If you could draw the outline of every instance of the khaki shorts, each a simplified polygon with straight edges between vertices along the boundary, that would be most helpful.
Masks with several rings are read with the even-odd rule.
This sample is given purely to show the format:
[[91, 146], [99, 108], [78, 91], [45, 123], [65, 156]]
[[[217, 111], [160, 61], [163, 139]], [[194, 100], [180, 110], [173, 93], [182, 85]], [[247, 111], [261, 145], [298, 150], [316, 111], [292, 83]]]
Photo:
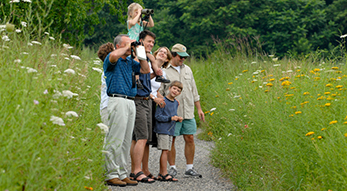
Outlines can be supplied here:
[[164, 134], [157, 134], [158, 144], [157, 146], [158, 150], [167, 150], [171, 151], [171, 148], [173, 136], [168, 135]]
[[151, 141], [152, 139], [152, 100], [135, 100], [136, 110], [136, 116], [134, 129], [133, 136], [133, 140], [137, 141], [141, 139], [146, 139], [147, 141]]

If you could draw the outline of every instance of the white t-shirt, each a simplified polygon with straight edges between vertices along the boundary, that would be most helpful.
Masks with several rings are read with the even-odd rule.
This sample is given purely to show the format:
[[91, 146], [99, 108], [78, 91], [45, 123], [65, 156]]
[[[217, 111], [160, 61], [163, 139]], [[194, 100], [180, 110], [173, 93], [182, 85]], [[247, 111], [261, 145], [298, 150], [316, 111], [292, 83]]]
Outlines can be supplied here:
[[[161, 82], [157, 82], [155, 81], [156, 77], [155, 76], [152, 80], [151, 78], [151, 87], [152, 91], [151, 94], [155, 96], [156, 98], [157, 96], [157, 92], [161, 85]], [[163, 75], [165, 78], [166, 74], [163, 70]], [[150, 73], [153, 73], [152, 67]]]

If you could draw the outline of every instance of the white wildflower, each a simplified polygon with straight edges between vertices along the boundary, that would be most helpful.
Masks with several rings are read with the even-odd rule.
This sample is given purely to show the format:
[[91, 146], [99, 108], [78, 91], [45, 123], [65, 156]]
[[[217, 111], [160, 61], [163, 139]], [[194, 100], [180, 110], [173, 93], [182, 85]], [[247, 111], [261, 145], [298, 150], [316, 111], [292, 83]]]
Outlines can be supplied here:
[[63, 44], [64, 47], [68, 49], [72, 49], [73, 47], [68, 44]]
[[5, 35], [6, 36], [2, 36], [2, 40], [5, 41], [10, 41], [9, 37]]
[[36, 73], [37, 71], [37, 70], [32, 68], [28, 68], [27, 72], [30, 73]]
[[81, 58], [80, 57], [75, 55], [71, 55], [70, 57], [77, 60], [81, 60]]
[[101, 69], [93, 67], [92, 69], [95, 71], [99, 72], [100, 73], [104, 72], [101, 70]]
[[22, 0], [25, 2], [32, 3], [31, 0]]
[[43, 44], [37, 41], [31, 41], [32, 44], [42, 45]]
[[229, 111], [235, 111], [235, 109], [229, 109]]
[[265, 85], [269, 82], [263, 82], [264, 86]]
[[59, 55], [64, 56], [68, 56], [68, 54], [62, 53]]
[[49, 33], [48, 32], [44, 32], [44, 34], [49, 35]]
[[10, 3], [19, 3], [21, 1], [19, 0], [10, 0], [9, 4]]
[[56, 39], [53, 37], [49, 37], [49, 39], [54, 40]]
[[62, 92], [63, 96], [69, 98], [69, 99], [73, 97], [73, 96], [77, 96], [79, 95], [68, 90], [63, 90]]
[[55, 99], [59, 98], [62, 94], [62, 93], [56, 90], [54, 90], [53, 98]]
[[292, 70], [288, 70], [287, 73], [292, 73], [294, 71]]
[[72, 69], [67, 69], [63, 72], [65, 73], [70, 74], [75, 74], [75, 71]]
[[278, 57], [274, 58], [271, 59], [274, 61], [278, 61]]
[[44, 90], [43, 94], [48, 94], [48, 90], [46, 90], [48, 89]]
[[33, 44], [31, 43], [26, 44], [29, 46], [33, 46]]
[[27, 27], [27, 23], [25, 22], [21, 22], [21, 25], [25, 27]]
[[57, 117], [52, 115], [50, 119], [50, 122], [51, 120], [53, 124], [56, 124], [61, 126], [65, 126], [65, 124], [62, 118]]
[[86, 128], [86, 130], [91, 131], [93, 129], [89, 128]]
[[273, 55], [267, 55], [271, 58], [275, 56]]
[[70, 60], [71, 59], [67, 57], [63, 58], [66, 60]]
[[64, 114], [69, 117], [74, 116], [75, 117], [79, 117], [79, 115], [74, 111], [69, 111]]
[[340, 38], [344, 38], [347, 37], [347, 34], [343, 34], [345, 35], [340, 36]]
[[213, 111], [217, 109], [216, 108], [213, 108], [209, 111]]
[[27, 55], [30, 54], [26, 52], [22, 52], [22, 53], [19, 54]]
[[259, 86], [259, 88], [264, 88], [261, 86]]
[[49, 56], [54, 57], [58, 56], [56, 55], [58, 54], [52, 54]]
[[256, 64], [256, 62], [254, 61], [250, 64]]
[[16, 33], [20, 33], [22, 31], [20, 29], [16, 29], [15, 31]]
[[108, 133], [109, 129], [109, 127], [103, 123], [99, 123], [96, 125], [100, 127], [100, 129], [101, 129], [105, 132], [103, 133]]
[[227, 135], [228, 137], [232, 135], [232, 133], [230, 133]]
[[257, 71], [252, 73], [254, 74], [252, 75], [258, 75], [260, 73]]
[[282, 64], [275, 64], [272, 66], [277, 67], [281, 65]]
[[14, 63], [21, 63], [21, 60], [20, 59], [16, 59], [15, 61], [14, 59]]
[[61, 71], [57, 71], [53, 74], [61, 74]]
[[97, 65], [100, 65], [101, 63], [101, 61], [99, 60], [93, 60], [93, 63]]

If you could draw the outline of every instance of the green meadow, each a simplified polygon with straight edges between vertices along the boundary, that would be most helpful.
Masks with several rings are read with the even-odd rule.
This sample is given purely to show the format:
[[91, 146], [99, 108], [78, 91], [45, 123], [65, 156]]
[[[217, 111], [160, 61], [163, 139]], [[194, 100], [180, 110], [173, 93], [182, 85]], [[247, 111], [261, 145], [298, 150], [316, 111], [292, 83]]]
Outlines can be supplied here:
[[[269, 55], [244, 47], [240, 51], [236, 48], [224, 48], [220, 45], [205, 59], [198, 60], [193, 57], [185, 63], [190, 65], [194, 73], [206, 118], [206, 122], [198, 122], [203, 131], [199, 138], [215, 141], [216, 147], [212, 152], [211, 158], [214, 165], [222, 169], [225, 175], [241, 190], [346, 190], [347, 184], [347, 154], [346, 145], [347, 141], [346, 80], [347, 75], [345, 53], [334, 59], [325, 60], [320, 57], [318, 52], [299, 58], [277, 58], [276, 54]], [[29, 38], [24, 31], [8, 32], [2, 31], [0, 43], [0, 80], [1, 84], [0, 95], [0, 136], [0, 190], [105, 190], [103, 172], [104, 159], [102, 154], [104, 134], [99, 113], [102, 64], [97, 57], [96, 52], [85, 48], [81, 50], [66, 44], [62, 44], [58, 38], [46, 33], [44, 37], [39, 39]]]

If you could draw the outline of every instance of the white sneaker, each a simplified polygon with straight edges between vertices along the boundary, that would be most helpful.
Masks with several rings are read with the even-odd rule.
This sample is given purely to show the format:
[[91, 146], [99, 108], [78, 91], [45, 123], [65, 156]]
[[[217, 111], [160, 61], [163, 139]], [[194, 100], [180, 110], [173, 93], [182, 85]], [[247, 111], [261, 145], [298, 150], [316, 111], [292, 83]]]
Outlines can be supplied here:
[[197, 172], [194, 168], [187, 170], [185, 173], [184, 177], [187, 178], [191, 177], [196, 178], [202, 178], [202, 175]]
[[171, 167], [168, 171], [168, 174], [172, 176], [173, 177], [175, 177], [177, 174], [177, 170], [175, 168]]

